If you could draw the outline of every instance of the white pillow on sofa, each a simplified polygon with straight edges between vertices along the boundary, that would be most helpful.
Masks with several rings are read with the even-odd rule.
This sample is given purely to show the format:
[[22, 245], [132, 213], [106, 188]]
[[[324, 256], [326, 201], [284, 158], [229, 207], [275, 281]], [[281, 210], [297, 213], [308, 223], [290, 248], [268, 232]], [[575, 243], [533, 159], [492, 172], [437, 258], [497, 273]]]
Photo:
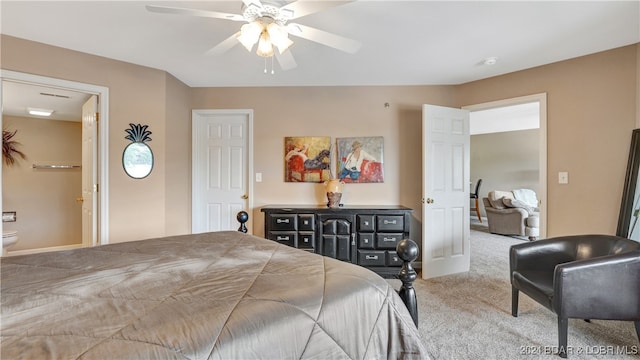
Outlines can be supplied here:
[[504, 206], [511, 208], [521, 208], [526, 210], [528, 214], [528, 215], [532, 215], [535, 213], [535, 209], [524, 202], [520, 200], [514, 199], [502, 198]]

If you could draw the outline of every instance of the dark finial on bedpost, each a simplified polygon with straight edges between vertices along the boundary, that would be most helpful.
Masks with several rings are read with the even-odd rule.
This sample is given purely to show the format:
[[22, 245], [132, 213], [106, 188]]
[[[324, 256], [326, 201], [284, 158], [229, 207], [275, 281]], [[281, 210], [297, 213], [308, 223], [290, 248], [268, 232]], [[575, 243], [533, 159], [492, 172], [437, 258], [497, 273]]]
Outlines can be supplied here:
[[240, 223], [240, 227], [238, 229], [239, 232], [247, 233], [246, 222], [247, 222], [249, 217], [248, 213], [244, 211], [240, 211], [237, 215], [237, 219]]
[[402, 283], [402, 285], [398, 292], [398, 293], [405, 304], [416, 326], [418, 326], [418, 315], [416, 293], [413, 284], [417, 277], [417, 273], [413, 268], [411, 263], [418, 258], [419, 250], [418, 245], [413, 240], [407, 239], [403, 239], [398, 244], [396, 250], [399, 257], [403, 260], [403, 264], [398, 276]]

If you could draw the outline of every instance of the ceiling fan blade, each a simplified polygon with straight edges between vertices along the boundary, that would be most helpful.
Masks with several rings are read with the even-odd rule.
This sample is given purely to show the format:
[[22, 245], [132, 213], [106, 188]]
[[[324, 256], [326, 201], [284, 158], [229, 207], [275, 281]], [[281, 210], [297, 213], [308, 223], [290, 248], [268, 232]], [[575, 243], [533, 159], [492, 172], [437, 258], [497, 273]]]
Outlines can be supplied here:
[[151, 12], [159, 13], [174, 14], [195, 16], [202, 17], [215, 18], [236, 21], [245, 21], [244, 16], [237, 14], [223, 13], [219, 12], [204, 10], [171, 7], [150, 5], [146, 5], [146, 9]]
[[280, 66], [283, 71], [289, 70], [294, 68], [298, 66], [290, 50], [288, 50], [281, 54], [277, 51], [275, 51], [275, 55], [278, 62]]
[[347, 38], [331, 33], [311, 27], [295, 23], [291, 23], [286, 26], [289, 34], [322, 44], [352, 54], [356, 53], [360, 48], [362, 44], [355, 40]]
[[289, 19], [295, 19], [318, 12], [331, 8], [347, 4], [356, 0], [340, 1], [321, 1], [315, 0], [307, 1], [303, 0], [299, 0], [288, 4], [280, 8], [282, 13], [283, 10], [292, 12], [292, 17]]
[[237, 32], [221, 42], [206, 52], [205, 55], [210, 56], [215, 56], [220, 55], [226, 52], [232, 48], [239, 43], [237, 37], [241, 32]]
[[252, 6], [252, 4], [258, 7], [258, 8], [262, 8], [263, 6], [260, 0], [242, 0], [242, 1], [246, 7], [248, 7]]

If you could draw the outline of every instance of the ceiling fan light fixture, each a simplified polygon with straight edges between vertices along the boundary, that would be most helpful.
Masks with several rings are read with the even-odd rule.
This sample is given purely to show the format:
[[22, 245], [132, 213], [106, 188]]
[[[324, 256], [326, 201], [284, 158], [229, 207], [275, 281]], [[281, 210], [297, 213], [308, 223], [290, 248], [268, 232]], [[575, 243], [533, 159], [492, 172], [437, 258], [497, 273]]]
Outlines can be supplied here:
[[265, 57], [270, 57], [274, 55], [272, 43], [271, 42], [268, 34], [267, 31], [263, 31], [258, 42], [258, 47], [256, 52], [258, 56]]
[[240, 33], [237, 38], [240, 43], [249, 51], [252, 51], [253, 45], [257, 43], [263, 30], [263, 26], [257, 22], [252, 22], [246, 24], [241, 27]]
[[271, 43], [276, 46], [281, 54], [289, 48], [293, 43], [288, 37], [287, 31], [280, 25], [274, 22], [275, 23], [271, 23], [267, 26], [267, 30]]

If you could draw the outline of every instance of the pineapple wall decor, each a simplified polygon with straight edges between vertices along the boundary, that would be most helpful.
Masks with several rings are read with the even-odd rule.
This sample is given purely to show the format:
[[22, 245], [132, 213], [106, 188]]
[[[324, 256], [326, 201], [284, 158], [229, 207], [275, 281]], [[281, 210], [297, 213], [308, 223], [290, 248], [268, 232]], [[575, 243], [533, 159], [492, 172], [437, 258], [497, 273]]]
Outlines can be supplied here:
[[154, 159], [151, 149], [145, 142], [153, 140], [148, 136], [152, 134], [152, 132], [147, 130], [149, 125], [134, 124], [130, 123], [130, 129], [125, 129], [125, 131], [128, 135], [124, 138], [131, 141], [124, 149], [122, 162], [125, 172], [131, 177], [135, 179], [141, 179], [147, 177], [152, 171]]
[[4, 163], [8, 166], [14, 166], [17, 162], [17, 157], [24, 159], [26, 159], [26, 155], [16, 148], [22, 144], [13, 139], [17, 132], [17, 130], [11, 131], [2, 129], [2, 152]]

